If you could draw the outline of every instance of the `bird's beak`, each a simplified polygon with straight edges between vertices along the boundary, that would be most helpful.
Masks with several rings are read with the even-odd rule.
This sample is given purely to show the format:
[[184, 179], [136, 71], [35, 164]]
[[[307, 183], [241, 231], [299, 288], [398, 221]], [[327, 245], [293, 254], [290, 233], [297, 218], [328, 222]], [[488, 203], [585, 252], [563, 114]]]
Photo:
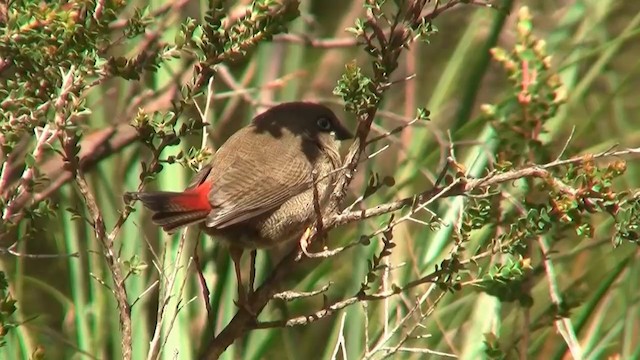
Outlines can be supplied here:
[[341, 124], [340, 123], [337, 127], [336, 125], [335, 131], [333, 132], [336, 139], [339, 140], [344, 140], [351, 139], [354, 137], [352, 133]]

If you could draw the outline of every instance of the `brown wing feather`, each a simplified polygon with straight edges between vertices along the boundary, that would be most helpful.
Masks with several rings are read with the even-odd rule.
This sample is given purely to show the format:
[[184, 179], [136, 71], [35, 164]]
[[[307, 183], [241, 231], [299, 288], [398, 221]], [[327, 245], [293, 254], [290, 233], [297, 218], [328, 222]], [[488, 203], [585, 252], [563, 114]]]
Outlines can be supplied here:
[[210, 175], [214, 185], [208, 198], [214, 209], [207, 218], [206, 223], [208, 227], [223, 228], [252, 218], [278, 207], [288, 199], [308, 188], [311, 183], [311, 163], [304, 156], [300, 156], [300, 138], [284, 132], [279, 139], [267, 133], [254, 133], [248, 138], [246, 132], [255, 130], [252, 126], [242, 130], [227, 141], [216, 155], [214, 168], [226, 170]]
[[188, 185], [185, 190], [189, 190], [195, 188], [203, 183], [209, 175], [212, 168], [212, 164], [210, 164], [205, 166], [197, 173], [194, 176], [191, 181]]

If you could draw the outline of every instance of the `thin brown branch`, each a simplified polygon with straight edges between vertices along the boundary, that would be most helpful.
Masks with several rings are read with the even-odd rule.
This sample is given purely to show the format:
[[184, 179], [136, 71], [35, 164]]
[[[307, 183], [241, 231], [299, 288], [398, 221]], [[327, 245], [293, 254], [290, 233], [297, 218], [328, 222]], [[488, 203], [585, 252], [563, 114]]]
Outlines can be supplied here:
[[321, 288], [317, 290], [308, 292], [283, 291], [272, 296], [275, 299], [280, 299], [286, 301], [291, 301], [299, 299], [304, 298], [312, 297], [322, 293], [326, 292], [332, 284], [330, 281], [329, 283], [325, 285]]
[[[563, 302], [561, 292], [557, 283], [556, 277], [555, 267], [552, 261], [549, 257], [550, 250], [549, 240], [544, 236], [539, 236], [538, 240], [543, 256], [543, 262], [548, 281], [550, 298], [556, 307], [561, 307]], [[557, 317], [554, 321], [556, 328], [566, 343], [571, 354], [574, 359], [582, 359], [583, 351], [581, 346], [578, 340], [573, 326], [570, 319], [564, 316], [562, 317]]]
[[23, 253], [16, 249], [18, 244], [16, 241], [11, 246], [7, 247], [0, 247], [0, 254], [5, 255], [3, 254], [8, 254], [17, 257], [21, 258], [38, 259], [46, 259], [59, 258], [72, 257], [79, 258], [81, 254], [77, 252], [60, 254], [57, 253], [53, 254], [41, 254]]
[[362, 289], [355, 295], [346, 299], [338, 301], [319, 310], [310, 314], [295, 317], [289, 319], [261, 322], [254, 323], [254, 328], [259, 329], [282, 327], [289, 327], [305, 325], [327, 317], [342, 309], [362, 301], [377, 301], [384, 300], [392, 296], [400, 294], [402, 292], [418, 286], [425, 283], [432, 282], [440, 276], [447, 272], [444, 270], [439, 270], [414, 281], [410, 282], [406, 285], [402, 287], [395, 287], [390, 290], [383, 291], [372, 294], [366, 294]]
[[[45, 146], [52, 143], [58, 136], [59, 130], [47, 123], [41, 130], [35, 130], [36, 136], [36, 144], [32, 154], [34, 160], [39, 161], [43, 155]], [[29, 191], [29, 183], [33, 180], [36, 175], [36, 170], [35, 166], [26, 166], [22, 175], [16, 191], [19, 194]], [[14, 217], [14, 212], [20, 207], [16, 196], [15, 200], [10, 201], [6, 207], [2, 215], [2, 220], [6, 221]], [[0, 175], [0, 194], [3, 194], [8, 181], [9, 161], [3, 165], [2, 172]], [[71, 85], [67, 86], [63, 86], [56, 105], [59, 105], [59, 99], [66, 98], [66, 97]]]
[[[577, 164], [585, 161], [585, 156], [578, 156], [564, 160], [558, 160], [542, 165], [533, 165], [526, 168], [508, 171], [503, 173], [494, 172], [482, 178], [474, 179], [468, 179], [459, 186], [452, 188], [440, 197], [447, 197], [465, 195], [480, 189], [487, 190], [489, 187], [523, 178], [533, 177], [545, 179], [551, 183], [557, 190], [571, 195], [575, 195], [576, 190], [572, 188], [553, 176], [548, 170], [554, 168], [570, 164]], [[415, 203], [419, 203], [431, 197], [440, 192], [442, 188], [437, 187], [422, 193], [409, 197], [370, 208], [336, 215], [330, 220], [327, 226], [334, 227], [393, 212]], [[589, 158], [596, 159], [625, 156], [632, 154], [640, 154], [640, 148], [630, 148], [616, 151], [611, 150], [595, 154]]]
[[[416, 300], [412, 307], [411, 305], [407, 312], [385, 335], [383, 332], [376, 342], [362, 357], [362, 359], [369, 359], [373, 357], [373, 355], [380, 351], [392, 338], [401, 332], [405, 334], [405, 338], [409, 336], [410, 332], [407, 332], [407, 324], [410, 319], [417, 317], [422, 319], [429, 315], [435, 308], [435, 304], [443, 297], [444, 292], [431, 304], [429, 309], [426, 313], [422, 311], [422, 304], [426, 302], [430, 294], [435, 288], [435, 286], [431, 286]], [[419, 322], [414, 323], [419, 325]]]
[[273, 42], [283, 42], [303, 45], [316, 48], [322, 48], [326, 49], [333, 48], [353, 47], [359, 44], [358, 40], [352, 37], [340, 38], [316, 39], [306, 35], [286, 34], [279, 34], [273, 37]]
[[100, 209], [97, 204], [95, 197], [91, 191], [87, 182], [76, 152], [78, 139], [74, 131], [65, 129], [68, 118], [65, 114], [67, 103], [67, 97], [65, 93], [71, 93], [74, 86], [75, 69], [72, 67], [67, 74], [63, 74], [63, 82], [61, 94], [55, 104], [56, 111], [55, 122], [57, 132], [65, 157], [65, 162], [73, 174], [75, 182], [84, 200], [91, 219], [96, 238], [102, 244], [105, 259], [113, 280], [113, 286], [112, 291], [115, 296], [120, 320], [121, 336], [121, 355], [124, 360], [130, 360], [132, 355], [131, 309], [127, 296], [126, 288], [118, 259], [114, 252], [113, 240], [107, 234], [105, 223]]
[[[85, 172], [91, 169], [102, 160], [113, 154], [117, 153], [135, 141], [138, 135], [135, 129], [127, 124], [121, 124], [116, 126], [98, 131], [85, 137], [81, 143], [79, 157], [79, 169]], [[64, 167], [64, 161], [60, 156], [55, 156], [48, 159], [40, 165], [36, 165], [40, 176], [49, 180], [48, 184], [42, 189], [36, 192], [26, 191], [21, 191], [12, 203], [15, 209], [21, 209], [12, 213], [11, 221], [16, 223], [24, 217], [24, 209], [48, 198], [63, 185], [73, 179], [73, 173]], [[0, 234], [1, 238], [5, 234]]]
[[198, 241], [194, 248], [194, 253], [193, 257], [194, 263], [198, 277], [201, 287], [203, 300], [207, 313], [207, 318], [211, 321], [213, 312], [211, 307], [210, 298], [210, 292], [205, 279], [203, 272], [203, 267], [200, 262], [198, 254]]
[[[165, 15], [170, 12], [175, 14], [179, 14], [184, 6], [186, 6], [189, 0], [174, 0], [172, 1], [167, 1], [161, 6], [157, 8], [150, 12], [149, 17], [156, 19], [166, 19]], [[109, 30], [116, 30], [124, 28], [128, 23], [128, 19], [120, 19], [109, 24]]]
[[439, 6], [440, 2], [436, 2], [436, 7], [422, 18], [426, 22], [433, 20], [442, 13], [455, 7], [462, 4], [467, 5], [472, 5], [484, 7], [492, 8], [494, 7], [490, 2], [483, 0], [453, 0], [448, 2], [441, 6]]
[[390, 355], [399, 352], [406, 352], [416, 354], [424, 354], [435, 355], [439, 357], [450, 358], [458, 358], [458, 356], [454, 354], [437, 351], [424, 348], [420, 348], [398, 347], [383, 347], [379, 350], [385, 352]]
[[255, 323], [254, 328], [259, 329], [273, 328], [298, 326], [305, 325], [332, 315], [336, 312], [349, 306], [364, 300], [356, 296], [334, 303], [327, 307], [310, 314], [289, 319]]
[[[584, 157], [580, 156], [570, 159], [557, 161], [540, 166], [536, 165], [527, 168], [500, 173], [493, 172], [485, 177], [477, 179], [459, 179], [446, 186], [437, 186], [425, 192], [363, 210], [351, 211], [336, 215], [327, 220], [325, 224], [327, 231], [339, 226], [390, 213], [400, 210], [408, 206], [412, 206], [412, 211], [393, 222], [393, 226], [409, 219], [412, 215], [440, 198], [456, 196], [468, 196], [473, 192], [479, 190], [487, 193], [490, 187], [523, 178], [532, 177], [542, 178], [551, 183], [557, 190], [572, 196], [576, 194], [576, 190], [553, 176], [547, 169], [571, 163], [578, 163], [584, 161]], [[326, 258], [335, 256], [363, 242], [359, 239], [348, 244], [334, 249], [329, 249], [316, 253], [311, 253], [304, 251], [305, 256], [312, 258]], [[594, 158], [614, 157], [636, 153], [640, 153], [640, 148], [604, 152], [594, 155]], [[368, 236], [370, 238], [380, 234], [382, 229]], [[312, 235], [308, 233], [307, 238]]]
[[378, 136], [372, 138], [367, 141], [366, 145], [370, 144], [389, 137], [394, 134], [402, 132], [405, 129], [411, 126], [416, 122], [420, 120], [419, 118], [415, 118], [391, 130], [385, 132]]

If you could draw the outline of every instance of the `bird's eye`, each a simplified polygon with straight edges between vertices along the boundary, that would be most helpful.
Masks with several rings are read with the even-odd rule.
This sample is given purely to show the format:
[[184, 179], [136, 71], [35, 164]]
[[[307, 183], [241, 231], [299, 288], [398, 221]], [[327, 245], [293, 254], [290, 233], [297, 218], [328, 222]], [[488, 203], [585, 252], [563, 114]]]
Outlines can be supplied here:
[[331, 122], [328, 118], [324, 117], [321, 117], [317, 119], [317, 123], [318, 127], [322, 130], [327, 131], [331, 129]]

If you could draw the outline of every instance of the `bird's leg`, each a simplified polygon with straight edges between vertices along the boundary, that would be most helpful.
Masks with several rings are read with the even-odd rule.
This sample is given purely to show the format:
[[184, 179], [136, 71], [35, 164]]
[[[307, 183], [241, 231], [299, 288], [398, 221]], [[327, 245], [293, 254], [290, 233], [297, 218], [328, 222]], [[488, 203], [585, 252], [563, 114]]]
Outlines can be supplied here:
[[255, 279], [256, 265], [256, 261], [257, 251], [258, 250], [254, 249], [250, 252], [251, 259], [250, 264], [250, 271], [249, 290], [249, 294], [253, 294], [254, 288]]
[[254, 312], [249, 308], [248, 303], [248, 298], [246, 290], [242, 282], [241, 269], [240, 263], [243, 253], [243, 248], [235, 246], [230, 246], [229, 249], [231, 258], [234, 263], [234, 268], [235, 270], [238, 289], [238, 299], [236, 303], [238, 307], [247, 311], [250, 313]]
[[229, 250], [231, 258], [234, 264], [235, 273], [237, 282], [238, 296], [238, 302], [246, 302], [246, 293], [242, 282], [241, 269], [240, 263], [243, 253], [243, 249], [239, 247], [234, 246], [230, 246]]

